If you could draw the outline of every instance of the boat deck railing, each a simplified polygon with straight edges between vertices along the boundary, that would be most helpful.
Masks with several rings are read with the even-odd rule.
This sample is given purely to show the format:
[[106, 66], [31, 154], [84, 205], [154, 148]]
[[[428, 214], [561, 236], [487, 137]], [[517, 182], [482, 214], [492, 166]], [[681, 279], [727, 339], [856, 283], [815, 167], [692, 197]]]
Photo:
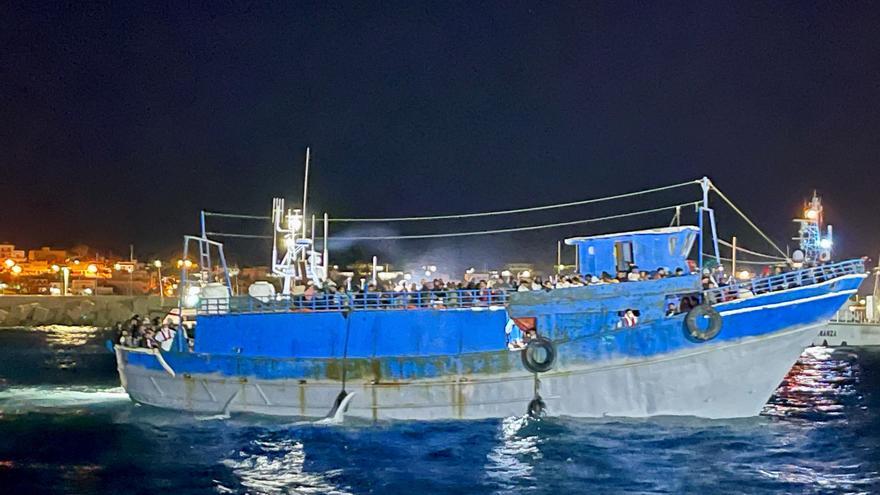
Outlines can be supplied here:
[[270, 297], [237, 296], [226, 298], [204, 299], [199, 302], [198, 315], [249, 313], [269, 313], [299, 311], [387, 310], [450, 309], [503, 307], [508, 299], [508, 291], [499, 289], [483, 290], [453, 290], [404, 292], [368, 292], [303, 295], [298, 295], [291, 297], [276, 296]]
[[[258, 313], [274, 313], [298, 311], [394, 310], [447, 309], [476, 309], [503, 307], [508, 301], [511, 292], [506, 289], [460, 289], [410, 292], [364, 292], [286, 296], [269, 296], [265, 297], [239, 296], [201, 300], [197, 310], [199, 315]], [[842, 262], [803, 269], [772, 276], [754, 279], [703, 291], [704, 299], [712, 304], [788, 289], [812, 285], [846, 275], [866, 273], [862, 260], [850, 260]]]
[[830, 321], [832, 323], [859, 324], [867, 324], [876, 325], [880, 324], [880, 318], [876, 314], [873, 318], [869, 318], [865, 313], [865, 311], [854, 311], [847, 309], [840, 309]]
[[802, 269], [771, 276], [753, 279], [748, 281], [741, 281], [725, 286], [704, 290], [703, 295], [709, 303], [716, 303], [751, 296], [788, 289], [812, 285], [827, 281], [841, 276], [865, 273], [864, 263], [860, 260], [848, 260], [840, 262]]

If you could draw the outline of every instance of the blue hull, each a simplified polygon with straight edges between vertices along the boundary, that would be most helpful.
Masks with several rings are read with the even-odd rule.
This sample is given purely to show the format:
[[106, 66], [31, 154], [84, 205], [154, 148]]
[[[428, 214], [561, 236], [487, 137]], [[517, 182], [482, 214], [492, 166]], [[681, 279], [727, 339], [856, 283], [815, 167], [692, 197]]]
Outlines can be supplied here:
[[[342, 313], [300, 313], [237, 315], [204, 317], [199, 320], [199, 340], [206, 343], [194, 353], [164, 353], [165, 360], [179, 374], [217, 374], [227, 377], [245, 377], [261, 379], [342, 380], [346, 326], [349, 332], [346, 365], [347, 379], [384, 383], [504, 374], [528, 374], [521, 364], [520, 353], [507, 351], [504, 330], [508, 317], [506, 310], [460, 310], [368, 311], [352, 313], [348, 322]], [[851, 275], [825, 283], [716, 304], [723, 321], [721, 333], [709, 342], [695, 342], [686, 337], [683, 315], [645, 319], [633, 328], [614, 328], [607, 316], [599, 313], [560, 312], [558, 307], [549, 314], [538, 314], [539, 327], [557, 344], [560, 368], [628, 359], [633, 360], [648, 359], [678, 352], [730, 345], [744, 338], [765, 336], [795, 328], [814, 327], [827, 321], [862, 282], [864, 275]], [[161, 366], [149, 355], [129, 354], [127, 365], [161, 372]]]

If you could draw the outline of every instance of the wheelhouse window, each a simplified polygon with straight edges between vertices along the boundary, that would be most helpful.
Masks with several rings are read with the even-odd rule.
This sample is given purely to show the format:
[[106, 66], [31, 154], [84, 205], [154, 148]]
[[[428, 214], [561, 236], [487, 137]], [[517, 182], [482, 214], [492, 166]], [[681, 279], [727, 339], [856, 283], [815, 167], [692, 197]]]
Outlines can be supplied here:
[[615, 250], [616, 270], [625, 272], [629, 270], [634, 263], [632, 242], [626, 241], [617, 241], [614, 246]]

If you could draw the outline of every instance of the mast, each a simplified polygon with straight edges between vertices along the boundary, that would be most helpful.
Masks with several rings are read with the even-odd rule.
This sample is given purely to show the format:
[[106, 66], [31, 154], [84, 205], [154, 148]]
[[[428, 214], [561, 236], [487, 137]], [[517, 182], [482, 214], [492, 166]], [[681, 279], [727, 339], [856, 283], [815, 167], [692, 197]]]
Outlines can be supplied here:
[[325, 211], [323, 219], [323, 228], [324, 232], [323, 237], [323, 256], [322, 256], [324, 276], [325, 278], [329, 278], [329, 269], [328, 271], [329, 263], [328, 259], [329, 257], [328, 247], [329, 229], [329, 216]]
[[798, 235], [792, 239], [799, 242], [799, 254], [796, 250], [796, 258], [800, 258], [802, 262], [809, 265], [830, 261], [832, 256], [833, 238], [832, 226], [828, 225], [824, 236], [822, 230], [824, 219], [824, 209], [820, 198], [814, 189], [811, 200], [805, 203], [802, 217], [793, 220], [800, 224]]
[[[310, 154], [310, 148], [307, 146], [305, 161], [304, 182], [303, 189], [302, 212], [302, 216], [303, 220], [302, 225], [302, 231], [301, 238], [306, 239], [308, 235], [306, 231], [307, 227], [305, 219], [307, 218], [307, 208], [308, 182], [309, 176]], [[302, 254], [302, 259], [305, 260], [306, 254], [304, 250]]]
[[712, 237], [715, 258], [720, 266], [721, 262], [714, 214], [714, 210], [709, 207], [709, 190], [713, 187], [711, 181], [705, 176], [699, 181], [703, 192], [703, 198], [702, 203], [699, 208], [699, 226], [698, 263], [701, 271], [703, 267], [704, 229], [704, 213], [708, 214]]

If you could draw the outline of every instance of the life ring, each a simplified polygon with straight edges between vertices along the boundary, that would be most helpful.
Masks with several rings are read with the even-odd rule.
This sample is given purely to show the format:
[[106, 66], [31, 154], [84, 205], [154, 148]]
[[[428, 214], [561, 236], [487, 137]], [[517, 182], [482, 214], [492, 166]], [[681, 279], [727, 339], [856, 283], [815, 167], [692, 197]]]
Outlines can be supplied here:
[[[722, 318], [719, 312], [714, 308], [707, 304], [702, 304], [692, 308], [687, 314], [684, 321], [687, 334], [692, 340], [703, 342], [710, 340], [717, 336], [721, 329], [722, 325]], [[700, 323], [703, 318], [709, 318], [708, 328], [701, 328]]]
[[546, 372], [552, 368], [556, 359], [556, 351], [555, 347], [551, 341], [545, 337], [535, 337], [530, 340], [521, 352], [521, 356], [524, 367], [530, 371], [536, 373]]

